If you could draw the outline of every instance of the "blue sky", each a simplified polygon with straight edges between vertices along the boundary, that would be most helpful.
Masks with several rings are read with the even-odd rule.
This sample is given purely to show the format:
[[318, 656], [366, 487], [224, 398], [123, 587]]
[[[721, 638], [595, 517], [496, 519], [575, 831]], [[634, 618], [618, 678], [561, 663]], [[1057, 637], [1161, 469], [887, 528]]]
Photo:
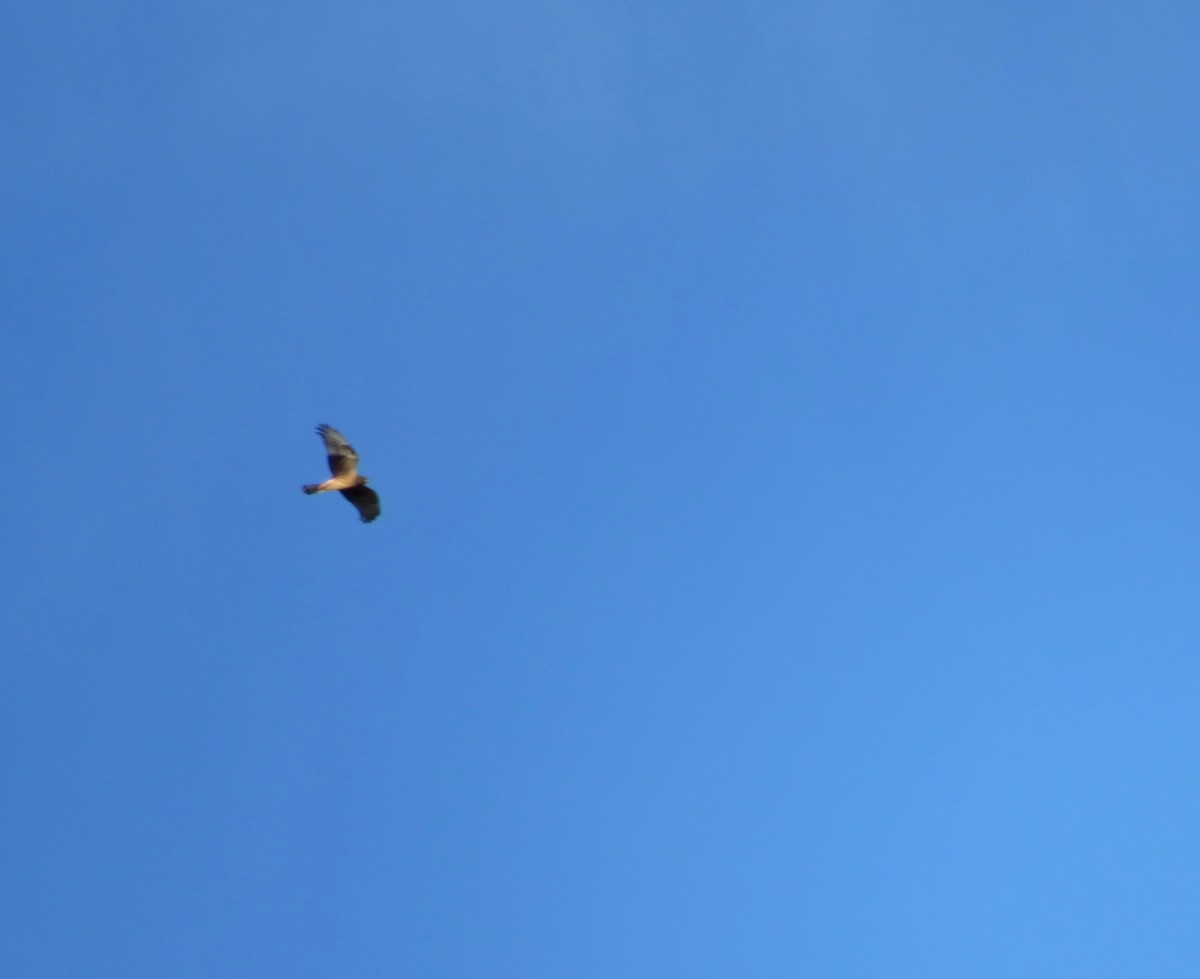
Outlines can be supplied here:
[[[1200, 556], [1196, 306], [1197, 8], [1189, 3], [481, 3], [35, 4], [6, 14], [0, 174], [6, 302], [0, 395], [10, 427], [0, 668], [1, 973], [16, 976], [962, 977], [1195, 976], [1200, 960], [1199, 734]], [[365, 527], [338, 497], [300, 495], [324, 470], [316, 422], [343, 429], [383, 499], [384, 517]]]

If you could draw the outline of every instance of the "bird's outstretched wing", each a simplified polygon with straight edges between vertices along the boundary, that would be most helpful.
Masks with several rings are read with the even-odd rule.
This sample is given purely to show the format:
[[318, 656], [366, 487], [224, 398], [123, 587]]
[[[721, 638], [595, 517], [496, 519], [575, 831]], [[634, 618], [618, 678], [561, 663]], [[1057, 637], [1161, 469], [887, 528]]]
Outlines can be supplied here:
[[356, 452], [340, 432], [325, 424], [317, 425], [316, 431], [324, 440], [326, 447], [328, 464], [331, 472], [335, 477], [352, 476], [356, 473], [359, 458]]
[[358, 511], [363, 522], [370, 522], [380, 516], [381, 508], [378, 493], [366, 486], [360, 485], [339, 491], [342, 495], [354, 505]]

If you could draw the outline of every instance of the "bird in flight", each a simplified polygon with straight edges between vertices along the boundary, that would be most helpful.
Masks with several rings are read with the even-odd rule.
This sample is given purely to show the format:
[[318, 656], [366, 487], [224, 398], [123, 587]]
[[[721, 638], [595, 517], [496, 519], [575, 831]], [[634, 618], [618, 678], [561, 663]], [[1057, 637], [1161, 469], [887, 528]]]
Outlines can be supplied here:
[[325, 424], [317, 425], [316, 431], [323, 439], [326, 447], [328, 464], [333, 477], [322, 483], [305, 485], [301, 488], [305, 494], [311, 495], [316, 493], [337, 490], [356, 507], [363, 522], [369, 523], [378, 517], [381, 512], [378, 494], [367, 486], [368, 479], [357, 472], [359, 458], [356, 452], [340, 432]]

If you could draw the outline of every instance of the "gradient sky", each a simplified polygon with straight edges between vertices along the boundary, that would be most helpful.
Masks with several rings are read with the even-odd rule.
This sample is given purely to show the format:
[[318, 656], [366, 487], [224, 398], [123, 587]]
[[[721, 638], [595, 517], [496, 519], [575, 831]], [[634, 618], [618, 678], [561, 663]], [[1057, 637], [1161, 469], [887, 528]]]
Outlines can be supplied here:
[[[160, 7], [119, 1], [14, 5], [4, 16], [0, 157], [5, 295], [0, 397], [9, 428], [0, 624], [0, 975], [39, 977], [819, 977], [1194, 977], [1200, 969], [1200, 605], [1197, 194], [1200, 7], [1193, 3], [697, 2], [175, 3]], [[317, 422], [346, 432], [383, 499], [384, 517], [366, 527], [342, 499], [298, 492], [325, 472]]]

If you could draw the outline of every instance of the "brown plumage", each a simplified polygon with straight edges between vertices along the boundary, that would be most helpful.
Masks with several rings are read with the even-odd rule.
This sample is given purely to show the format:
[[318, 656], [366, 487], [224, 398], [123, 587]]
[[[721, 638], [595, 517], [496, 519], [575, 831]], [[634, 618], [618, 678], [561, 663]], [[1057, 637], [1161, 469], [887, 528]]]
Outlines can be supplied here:
[[368, 479], [357, 472], [359, 458], [356, 452], [341, 433], [327, 425], [317, 425], [316, 431], [324, 440], [327, 452], [327, 459], [333, 478], [322, 483], [303, 485], [303, 492], [309, 495], [333, 490], [337, 490], [356, 507], [363, 522], [370, 522], [380, 516], [381, 510], [378, 495], [366, 486]]

